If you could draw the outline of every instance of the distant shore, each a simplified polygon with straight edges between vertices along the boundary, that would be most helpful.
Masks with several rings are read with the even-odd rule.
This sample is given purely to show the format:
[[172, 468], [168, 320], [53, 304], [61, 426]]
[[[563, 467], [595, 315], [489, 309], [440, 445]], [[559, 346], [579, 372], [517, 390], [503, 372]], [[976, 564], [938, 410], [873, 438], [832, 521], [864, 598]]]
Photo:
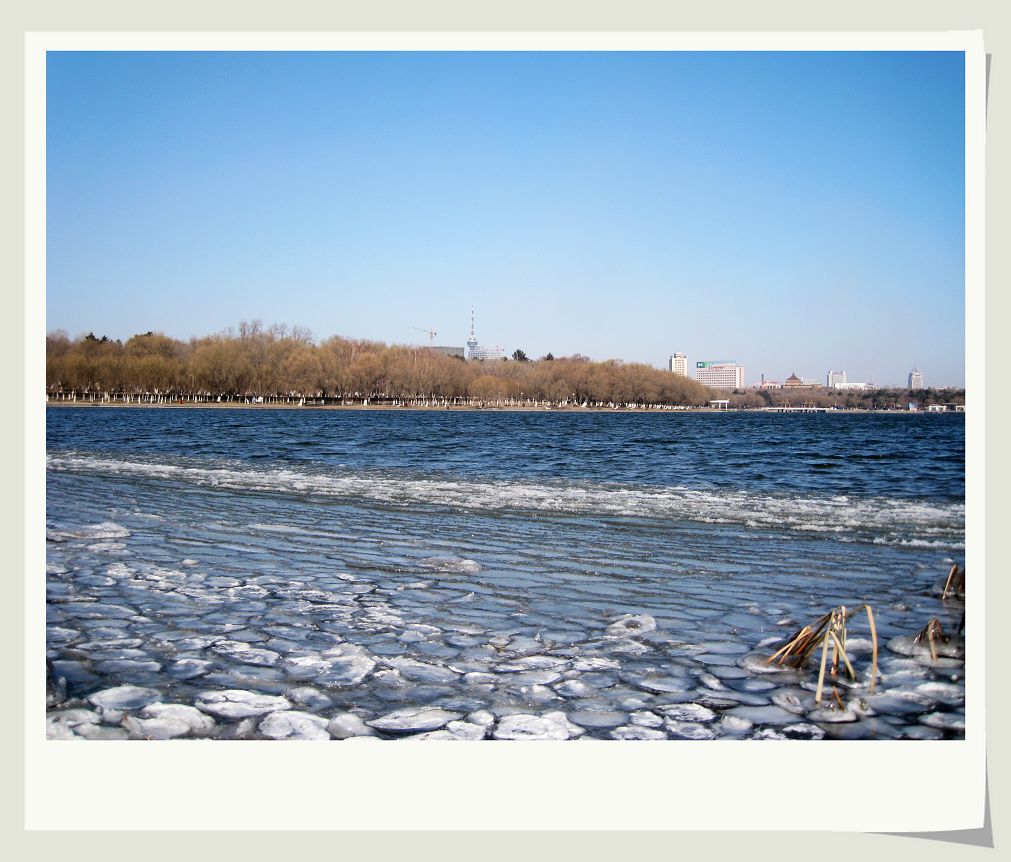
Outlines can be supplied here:
[[[779, 415], [784, 412], [776, 409], [688, 407], [666, 408], [644, 407], [604, 407], [573, 405], [552, 406], [542, 405], [448, 405], [332, 404], [320, 405], [289, 403], [269, 403], [259, 404], [231, 402], [140, 403], [69, 401], [46, 401], [46, 407], [63, 408], [172, 409], [230, 409], [268, 411], [280, 410], [313, 411], [475, 412], [632, 413], [741, 413]], [[850, 408], [835, 408], [816, 412], [859, 414], [916, 414], [929, 412], [894, 409], [871, 410]], [[799, 409], [787, 412], [808, 413], [815, 412]]]

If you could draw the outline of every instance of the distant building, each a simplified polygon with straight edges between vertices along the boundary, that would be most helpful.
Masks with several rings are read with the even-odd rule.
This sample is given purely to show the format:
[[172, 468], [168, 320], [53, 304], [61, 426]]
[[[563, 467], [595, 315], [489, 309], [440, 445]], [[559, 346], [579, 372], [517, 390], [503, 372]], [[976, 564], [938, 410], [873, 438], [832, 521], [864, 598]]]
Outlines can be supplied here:
[[744, 388], [744, 367], [733, 361], [698, 361], [696, 365], [696, 380], [704, 385], [719, 389], [733, 390]]
[[465, 347], [443, 346], [433, 346], [431, 349], [442, 354], [449, 356], [457, 357], [461, 359], [465, 359]]
[[782, 388], [782, 384], [779, 381], [767, 379], [763, 373], [761, 376], [761, 381], [759, 387], [761, 389], [778, 389]]
[[822, 387], [820, 381], [799, 377], [794, 372], [783, 383], [782, 388], [787, 390], [814, 389]]
[[474, 321], [474, 312], [472, 307], [472, 318], [471, 322], [470, 335], [467, 341], [468, 353], [468, 359], [480, 361], [492, 359], [502, 359], [506, 358], [504, 349], [500, 347], [484, 347], [480, 345], [476, 339]]
[[908, 381], [908, 388], [911, 390], [917, 390], [924, 389], [924, 381], [922, 373], [918, 369], [914, 368], [909, 374]]
[[874, 385], [870, 383], [852, 381], [848, 381], [846, 371], [829, 371], [827, 375], [826, 384], [828, 388], [843, 390], [856, 390], [873, 389]]
[[676, 353], [670, 356], [669, 363], [669, 371], [675, 374], [686, 377], [688, 376], [688, 370], [686, 354], [682, 353]]

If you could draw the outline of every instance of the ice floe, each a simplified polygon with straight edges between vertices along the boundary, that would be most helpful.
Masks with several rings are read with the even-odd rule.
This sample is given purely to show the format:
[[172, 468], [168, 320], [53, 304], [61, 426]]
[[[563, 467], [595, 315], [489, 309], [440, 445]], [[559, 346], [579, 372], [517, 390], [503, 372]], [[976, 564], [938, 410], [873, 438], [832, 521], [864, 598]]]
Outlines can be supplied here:
[[136, 718], [127, 714], [122, 721], [122, 725], [132, 739], [161, 740], [182, 737], [190, 733], [190, 726], [184, 721], [170, 717], [159, 717], [148, 719]]
[[52, 541], [64, 541], [74, 539], [90, 540], [127, 538], [131, 535], [130, 531], [121, 525], [110, 521], [88, 525], [76, 529], [50, 530], [46, 536]]
[[611, 738], [618, 740], [654, 740], [667, 739], [668, 735], [661, 729], [635, 724], [614, 728], [609, 734]]
[[[925, 639], [918, 641], [912, 636], [899, 636], [887, 641], [887, 648], [893, 652], [903, 656], [909, 656], [932, 661], [933, 655], [930, 643]], [[957, 638], [951, 638], [947, 643], [936, 639], [933, 643], [933, 650], [939, 658], [933, 663], [938, 666], [958, 666], [945, 662], [941, 659], [963, 659], [965, 654], [964, 642]]]
[[524, 671], [499, 674], [499, 680], [505, 684], [514, 686], [531, 685], [548, 685], [562, 680], [562, 675], [558, 671], [550, 670], [532, 670], [528, 671]]
[[842, 709], [828, 706], [824, 706], [809, 711], [806, 716], [810, 722], [823, 723], [832, 723], [851, 722], [856, 721], [858, 717], [856, 713], [851, 709], [846, 708]]
[[639, 676], [635, 675], [629, 675], [623, 679], [627, 682], [653, 694], [663, 694], [684, 692], [691, 690], [691, 682], [687, 677], [660, 675]]
[[436, 740], [469, 741], [484, 739], [487, 734], [488, 727], [463, 721], [450, 721], [443, 729], [407, 737], [414, 740], [425, 740], [432, 739]]
[[719, 737], [735, 738], [743, 736], [752, 730], [754, 725], [751, 721], [737, 716], [729, 715], [725, 715], [720, 718], [715, 726]]
[[654, 618], [646, 614], [639, 614], [635, 615], [629, 614], [618, 619], [607, 627], [607, 636], [612, 637], [635, 637], [655, 630], [657, 626]]
[[712, 710], [696, 703], [685, 703], [681, 704], [665, 705], [659, 707], [668, 720], [705, 723], [715, 720], [717, 714]]
[[146, 705], [139, 712], [140, 718], [150, 720], [157, 719], [177, 721], [185, 725], [189, 734], [198, 737], [207, 735], [216, 727], [213, 719], [200, 710], [192, 706], [182, 704], [158, 702]]
[[160, 699], [161, 693], [155, 689], [128, 685], [124, 685], [98, 691], [88, 696], [88, 701], [97, 707], [104, 713], [121, 712], [127, 710], [139, 709]]
[[698, 722], [678, 720], [671, 718], [666, 718], [664, 724], [670, 735], [676, 738], [694, 740], [706, 740], [716, 738], [716, 732], [709, 726]]
[[963, 732], [965, 731], [965, 716], [962, 714], [943, 712], [933, 712], [920, 718], [920, 722], [926, 726], [939, 729]]
[[610, 729], [623, 725], [628, 719], [628, 715], [622, 712], [606, 710], [574, 710], [567, 714], [568, 719], [579, 726], [590, 729]]
[[435, 571], [444, 574], [478, 574], [481, 570], [481, 566], [476, 561], [457, 557], [449, 556], [445, 557], [431, 557], [423, 559], [418, 562], [419, 567]]
[[366, 724], [360, 716], [350, 712], [342, 712], [332, 716], [327, 725], [329, 735], [334, 739], [343, 740], [355, 737], [375, 735], [375, 731]]
[[258, 726], [259, 733], [272, 739], [329, 740], [331, 734], [327, 731], [328, 722], [326, 718], [310, 713], [295, 711], [281, 711], [271, 713], [264, 718]]
[[495, 716], [488, 710], [480, 709], [469, 713], [466, 717], [469, 722], [480, 725], [484, 727], [488, 727], [494, 724], [495, 720]]
[[212, 715], [228, 719], [247, 718], [281, 710], [291, 709], [292, 705], [285, 697], [259, 694], [248, 690], [232, 689], [219, 691], [205, 691], [198, 694], [195, 703], [197, 708]]
[[461, 676], [447, 667], [428, 663], [406, 657], [384, 658], [383, 663], [396, 670], [406, 679], [417, 682], [425, 682], [440, 683], [453, 682]]
[[825, 735], [825, 731], [816, 725], [808, 723], [786, 724], [781, 729], [783, 734], [786, 738], [799, 739], [823, 739]]
[[286, 690], [283, 695], [293, 702], [306, 708], [312, 710], [318, 710], [325, 709], [334, 705], [331, 697], [313, 687], [299, 687]]
[[581, 735], [585, 732], [583, 728], [570, 722], [563, 712], [550, 712], [540, 716], [519, 713], [503, 716], [492, 734], [497, 739], [514, 740], [565, 740]]
[[578, 679], [567, 679], [554, 686], [554, 690], [565, 697], [578, 698], [591, 696], [595, 691], [595, 689]]
[[412, 733], [439, 729], [451, 721], [462, 719], [462, 714], [435, 707], [421, 707], [396, 710], [383, 716], [370, 720], [366, 724], [381, 731], [391, 733]]
[[96, 711], [80, 708], [71, 708], [50, 713], [47, 717], [46, 721], [47, 739], [74, 739], [80, 736], [79, 729], [84, 725], [98, 725], [102, 718]]

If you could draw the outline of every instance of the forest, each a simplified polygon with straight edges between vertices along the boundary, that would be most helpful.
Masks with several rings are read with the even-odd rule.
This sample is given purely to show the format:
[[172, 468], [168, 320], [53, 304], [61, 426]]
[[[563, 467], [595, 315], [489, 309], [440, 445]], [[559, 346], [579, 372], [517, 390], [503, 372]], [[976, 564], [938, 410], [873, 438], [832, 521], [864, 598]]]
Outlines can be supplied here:
[[644, 365], [611, 360], [597, 363], [580, 356], [528, 360], [521, 349], [512, 360], [464, 361], [426, 347], [393, 345], [336, 336], [315, 343], [308, 329], [278, 325], [265, 328], [256, 320], [218, 334], [182, 341], [152, 331], [134, 336], [123, 342], [91, 333], [73, 340], [62, 330], [48, 334], [46, 344], [46, 386], [49, 399], [124, 402], [238, 402], [338, 404], [348, 403], [500, 405], [514, 403], [586, 404], [591, 406], [638, 405], [704, 406], [716, 394], [695, 381]]
[[302, 327], [269, 326], [254, 321], [216, 334], [182, 341], [153, 331], [135, 335], [124, 342], [89, 333], [72, 340], [64, 331], [50, 332], [46, 339], [46, 387], [49, 400], [124, 403], [288, 403], [322, 405], [356, 404], [501, 406], [531, 404], [625, 407], [630, 406], [705, 407], [712, 398], [726, 398], [735, 410], [785, 406], [835, 407], [845, 409], [905, 409], [911, 400], [923, 408], [930, 404], [964, 404], [964, 389], [908, 391], [904, 389], [844, 390], [819, 389], [719, 391], [648, 365], [617, 360], [593, 361], [583, 356], [529, 358], [518, 348], [510, 360], [465, 361], [423, 346], [389, 345], [380, 342], [334, 336], [316, 343], [310, 331]]
[[912, 390], [901, 388], [847, 389], [843, 390], [820, 387], [813, 389], [785, 390], [781, 389], [740, 391], [719, 396], [729, 400], [731, 409], [749, 409], [780, 406], [831, 408], [865, 410], [906, 410], [909, 403], [915, 403], [921, 410], [932, 404], [965, 404], [965, 390], [956, 388]]

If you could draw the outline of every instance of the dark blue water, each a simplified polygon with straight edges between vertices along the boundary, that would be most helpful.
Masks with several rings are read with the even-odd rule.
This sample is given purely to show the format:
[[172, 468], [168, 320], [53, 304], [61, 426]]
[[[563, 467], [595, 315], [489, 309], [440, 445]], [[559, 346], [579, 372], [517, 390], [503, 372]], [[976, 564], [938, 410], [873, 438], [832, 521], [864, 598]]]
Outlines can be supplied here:
[[187, 456], [215, 463], [390, 471], [482, 480], [550, 479], [693, 488], [721, 488], [794, 494], [848, 495], [958, 502], [964, 498], [964, 415], [841, 414], [563, 413], [540, 412], [153, 410], [103, 408], [49, 410], [47, 419], [47, 450], [75, 450], [119, 456]]
[[[332, 704], [303, 710], [325, 717], [344, 709], [370, 721], [398, 708], [426, 706], [465, 716], [492, 714], [488, 735], [509, 735], [508, 715], [568, 715], [572, 722], [549, 732], [629, 738], [652, 733], [674, 737], [818, 735], [883, 738], [958, 735], [964, 690], [959, 659], [909, 656], [907, 640], [935, 615], [954, 633], [962, 609], [941, 603], [935, 590], [964, 547], [964, 416], [958, 415], [620, 413], [175, 409], [49, 408], [47, 416], [50, 653], [81, 696], [125, 682], [155, 688], [170, 702], [192, 703], [208, 691], [236, 689], [292, 698], [293, 687], [315, 686]], [[807, 717], [779, 708], [774, 696], [812, 697], [807, 675], [757, 675], [748, 657], [835, 606], [866, 603], [878, 610], [878, 635], [899, 646], [882, 659], [876, 713], [827, 721], [805, 700]], [[681, 702], [710, 703], [700, 720], [671, 717]], [[613, 629], [626, 614], [645, 621], [639, 634]], [[221, 722], [214, 733], [270, 735]]]

